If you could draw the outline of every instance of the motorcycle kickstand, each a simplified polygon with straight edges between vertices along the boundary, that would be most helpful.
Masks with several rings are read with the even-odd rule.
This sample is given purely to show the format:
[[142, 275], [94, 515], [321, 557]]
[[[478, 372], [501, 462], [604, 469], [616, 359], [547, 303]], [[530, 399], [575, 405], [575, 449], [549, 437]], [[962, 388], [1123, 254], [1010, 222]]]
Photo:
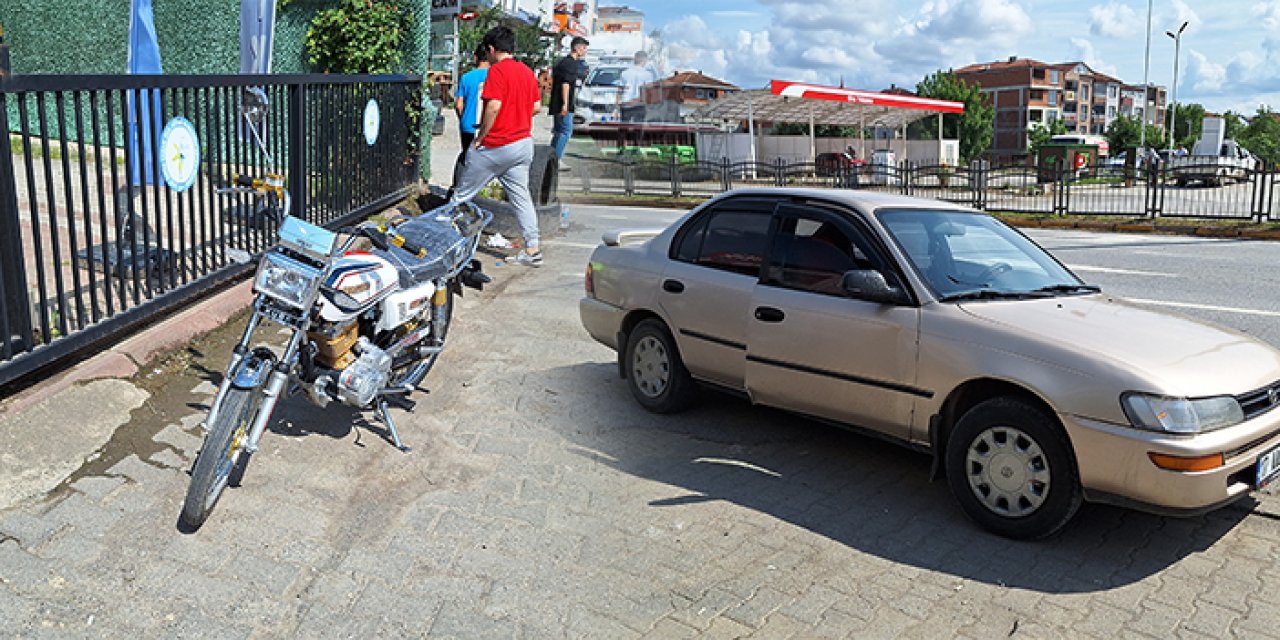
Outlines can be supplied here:
[[398, 432], [389, 412], [389, 403], [384, 399], [378, 399], [377, 411], [382, 420], [387, 427], [393, 440], [394, 446], [402, 452], [407, 453], [411, 451], [411, 447], [404, 444], [398, 434]]

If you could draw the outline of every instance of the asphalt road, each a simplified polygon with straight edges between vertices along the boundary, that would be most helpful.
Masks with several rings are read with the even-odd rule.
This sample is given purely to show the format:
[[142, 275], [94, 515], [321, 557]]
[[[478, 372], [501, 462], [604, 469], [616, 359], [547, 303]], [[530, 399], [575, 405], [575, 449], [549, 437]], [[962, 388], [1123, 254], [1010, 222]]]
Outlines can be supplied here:
[[1026, 233], [1067, 265], [1088, 283], [1101, 285], [1106, 292], [1159, 307], [1164, 310], [1204, 319], [1249, 333], [1280, 347], [1280, 243], [1263, 241], [1173, 236], [1028, 229]]

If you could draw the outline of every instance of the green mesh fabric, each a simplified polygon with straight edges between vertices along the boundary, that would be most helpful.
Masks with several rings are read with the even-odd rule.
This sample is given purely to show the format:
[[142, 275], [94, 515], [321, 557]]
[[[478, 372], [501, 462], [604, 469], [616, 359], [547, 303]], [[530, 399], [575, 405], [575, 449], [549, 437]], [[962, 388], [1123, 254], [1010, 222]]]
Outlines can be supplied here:
[[[0, 20], [10, 52], [12, 72], [18, 74], [123, 74], [127, 58], [130, 0], [0, 0]], [[153, 10], [164, 70], [171, 74], [233, 74], [239, 71], [239, 2], [235, 0], [153, 0]], [[278, 11], [272, 68], [275, 73], [292, 74], [313, 72], [306, 59], [304, 41], [311, 19], [317, 12], [334, 4], [333, 0], [293, 0]], [[430, 0], [408, 0], [415, 17], [398, 73], [423, 73], [430, 54]], [[435, 115], [428, 106], [422, 134], [423, 178], [429, 178], [430, 124]], [[16, 106], [10, 100], [9, 109], [11, 129], [16, 121]]]

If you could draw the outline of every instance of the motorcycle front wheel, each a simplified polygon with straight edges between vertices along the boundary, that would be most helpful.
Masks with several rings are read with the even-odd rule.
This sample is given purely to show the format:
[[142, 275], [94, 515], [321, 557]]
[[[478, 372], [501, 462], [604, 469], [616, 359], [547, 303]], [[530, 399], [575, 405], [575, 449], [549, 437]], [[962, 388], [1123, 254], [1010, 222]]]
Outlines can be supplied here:
[[248, 461], [243, 448], [254, 413], [254, 396], [259, 391], [229, 388], [213, 424], [208, 425], [209, 429], [191, 474], [191, 480], [180, 518], [180, 525], [192, 530], [199, 528], [207, 518], [242, 458]]

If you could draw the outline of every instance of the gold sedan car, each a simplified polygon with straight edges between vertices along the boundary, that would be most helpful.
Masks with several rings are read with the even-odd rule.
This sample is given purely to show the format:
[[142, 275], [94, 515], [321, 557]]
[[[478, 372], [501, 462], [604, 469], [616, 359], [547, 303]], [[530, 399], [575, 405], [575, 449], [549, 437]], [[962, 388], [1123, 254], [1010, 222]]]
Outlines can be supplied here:
[[592, 255], [579, 314], [590, 336], [618, 352], [620, 371], [639, 404], [659, 414], [687, 407], [701, 383], [744, 393], [753, 401], [861, 429], [933, 453], [935, 476], [942, 473], [965, 513], [988, 530], [1013, 538], [1042, 538], [1064, 527], [1084, 500], [1123, 505], [1164, 514], [1196, 514], [1224, 505], [1269, 482], [1280, 468], [1280, 350], [1238, 332], [1129, 303], [1084, 283], [1033, 241], [988, 214], [942, 202], [855, 191], [778, 189], [732, 191], [703, 204], [663, 231], [610, 233]]

